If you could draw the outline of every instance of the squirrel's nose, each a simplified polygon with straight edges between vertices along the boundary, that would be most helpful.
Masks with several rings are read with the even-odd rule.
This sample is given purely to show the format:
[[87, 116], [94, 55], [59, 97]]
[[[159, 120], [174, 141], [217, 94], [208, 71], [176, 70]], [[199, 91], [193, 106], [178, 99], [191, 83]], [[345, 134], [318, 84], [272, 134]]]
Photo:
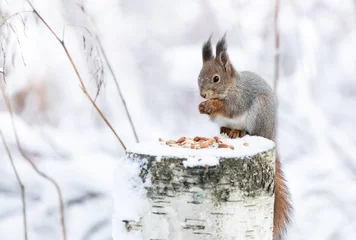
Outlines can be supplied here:
[[202, 93], [200, 94], [204, 99], [206, 97], [206, 93]]

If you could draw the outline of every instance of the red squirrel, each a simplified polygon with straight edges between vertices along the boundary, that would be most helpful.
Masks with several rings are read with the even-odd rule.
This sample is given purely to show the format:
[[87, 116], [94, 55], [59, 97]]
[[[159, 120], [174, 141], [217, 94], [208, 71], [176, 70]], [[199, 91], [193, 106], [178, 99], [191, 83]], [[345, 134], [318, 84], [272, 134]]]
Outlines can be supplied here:
[[[231, 138], [243, 137], [245, 134], [260, 136], [275, 141], [276, 135], [276, 110], [277, 106], [275, 97], [271, 88], [263, 78], [251, 72], [246, 71], [238, 72], [235, 70], [228, 56], [226, 39], [225, 34], [218, 42], [216, 46], [216, 57], [214, 57], [211, 44], [211, 37], [203, 44], [202, 53], [203, 65], [198, 78], [198, 83], [201, 96], [207, 100], [199, 104], [199, 109], [200, 113], [209, 115], [210, 119], [215, 122], [220, 126], [220, 133], [225, 133]], [[274, 220], [273, 240], [278, 240], [282, 239], [286, 226], [290, 221], [290, 217], [292, 209], [289, 193], [278, 156], [276, 160], [275, 185]]]

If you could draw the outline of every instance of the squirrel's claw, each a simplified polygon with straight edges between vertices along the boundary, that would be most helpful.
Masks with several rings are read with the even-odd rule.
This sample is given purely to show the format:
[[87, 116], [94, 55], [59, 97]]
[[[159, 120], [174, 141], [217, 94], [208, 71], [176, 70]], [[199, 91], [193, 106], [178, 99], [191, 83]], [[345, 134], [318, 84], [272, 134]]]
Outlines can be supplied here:
[[229, 137], [233, 139], [245, 136], [246, 135], [246, 131], [245, 130], [233, 129], [233, 131], [232, 129], [228, 135]]
[[220, 130], [220, 134], [224, 134], [229, 135], [232, 129], [225, 127], [221, 127]]
[[239, 135], [240, 130], [236, 129], [233, 129], [233, 131], [232, 129], [228, 135], [230, 138], [234, 139], [240, 136]]
[[243, 137], [248, 133], [245, 130], [233, 129], [225, 127], [221, 127], [220, 130], [220, 134], [225, 134], [230, 138], [234, 139], [236, 138]]
[[244, 130], [240, 130], [240, 137], [245, 137], [243, 136], [247, 135], [247, 132]]

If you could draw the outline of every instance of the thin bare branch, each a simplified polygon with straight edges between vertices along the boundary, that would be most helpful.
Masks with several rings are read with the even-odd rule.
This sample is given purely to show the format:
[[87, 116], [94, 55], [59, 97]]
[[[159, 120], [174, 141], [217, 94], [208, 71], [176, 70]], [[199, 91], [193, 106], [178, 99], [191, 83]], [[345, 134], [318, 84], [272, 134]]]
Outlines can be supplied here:
[[[14, 33], [18, 43], [20, 49], [22, 60], [25, 66], [26, 66], [20, 42], [16, 32], [14, 28], [9, 22], [12, 18], [18, 16], [23, 25], [24, 29], [24, 33], [27, 38], [26, 31], [27, 27], [21, 13], [33, 13], [33, 11], [23, 11], [13, 14], [5, 19], [0, 25], [0, 29], [5, 23], [9, 31], [9, 26], [11, 30]], [[5, 84], [6, 82], [5, 66], [6, 64], [6, 54], [4, 50], [3, 45], [0, 38], [0, 47], [3, 53], [3, 68], [2, 72], [3, 72], [4, 78]]]
[[[274, 66], [275, 64], [274, 75], [274, 89], [277, 105], [278, 107], [278, 100], [277, 91], [279, 76], [280, 53], [280, 38], [278, 24], [279, 15], [280, 7], [280, 0], [275, 0], [274, 22], [275, 44], [275, 59]], [[276, 119], [275, 123], [276, 135], [277, 137], [278, 131], [278, 115], [276, 110], [276, 115], [275, 119]], [[276, 137], [276, 144], [278, 140]], [[277, 157], [278, 155], [278, 148], [277, 150]]]
[[27, 37], [26, 31], [28, 28], [26, 25], [26, 24], [21, 14], [16, 15], [18, 16], [23, 25], [24, 36], [25, 35]]
[[[135, 138], [136, 142], [139, 142], [139, 139], [137, 134], [136, 129], [132, 120], [131, 115], [129, 111], [124, 97], [122, 93], [121, 89], [119, 85], [118, 80], [115, 73], [114, 72], [110, 62], [108, 59], [105, 51], [99, 37], [95, 34], [90, 31], [89, 30], [89, 29], [83, 26], [69, 25], [68, 26], [83, 28], [86, 31], [93, 37], [95, 38], [96, 42], [98, 45], [110, 72], [113, 77], [114, 82], [119, 94], [121, 100], [123, 105], [132, 130]], [[83, 10], [81, 11], [84, 11], [82, 6], [78, 6]], [[85, 44], [85, 38], [83, 41], [84, 41]]]
[[280, 53], [280, 40], [278, 24], [279, 10], [280, 4], [279, 0], [275, 0], [275, 4], [274, 21], [275, 39], [275, 62], [274, 81], [274, 89], [276, 93], [277, 89], [277, 88], [279, 76], [279, 71]]
[[60, 187], [56, 181], [40, 170], [38, 169], [36, 165], [23, 149], [18, 135], [14, 119], [14, 115], [10, 100], [5, 90], [5, 88], [2, 82], [0, 80], [0, 88], [7, 107], [11, 117], [12, 126], [16, 141], [18, 149], [19, 149], [20, 153], [29, 163], [38, 175], [39, 175], [50, 182], [55, 186], [58, 195], [60, 208], [61, 224], [62, 228], [63, 240], [67, 240], [66, 233], [66, 228], [64, 214], [64, 208], [63, 199]]
[[103, 56], [111, 74], [113, 76], [114, 82], [118, 91], [120, 97], [125, 110], [127, 116], [131, 126], [136, 142], [139, 142], [139, 139], [133, 122], [129, 111], [124, 97], [122, 93], [121, 89], [119, 85], [118, 80], [108, 59], [105, 51], [103, 47], [99, 38], [97, 36], [96, 39], [101, 50]]
[[0, 24], [0, 28], [9, 21], [9, 20], [18, 15], [20, 15], [21, 19], [22, 18], [20, 14], [23, 13], [33, 13], [33, 11], [23, 11], [16, 13], [12, 15], [7, 18]]
[[10, 23], [9, 25], [10, 27], [13, 32], [14, 33], [17, 40], [21, 55], [24, 66], [26, 66], [26, 64], [24, 58], [22, 49], [20, 41], [16, 31], [12, 25]]
[[66, 53], [68, 58], [76, 73], [80, 82], [81, 88], [82, 86], [83, 93], [87, 96], [89, 100], [100, 115], [102, 118], [112, 131], [119, 141], [124, 149], [125, 150], [126, 150], [126, 146], [124, 144], [121, 139], [111, 125], [105, 116], [101, 111], [97, 105], [94, 101], [90, 96], [86, 89], [86, 88], [73, 60], [68, 50], [65, 46], [64, 44], [62, 45]]
[[1, 38], [0, 40], [0, 46], [3, 56], [3, 67], [1, 72], [3, 76], [4, 81], [6, 84], [6, 68], [5, 70], [6, 64], [6, 55], [2, 42]]
[[111, 130], [118, 140], [122, 146], [125, 151], [126, 147], [119, 136], [114, 129], [100, 109], [92, 98], [89, 94], [84, 83], [80, 74], [63, 40], [61, 40], [48, 24], [37, 11], [33, 6], [29, 0], [26, 0], [28, 4], [29, 4], [33, 11], [53, 35], [61, 45], [63, 48], [75, 72], [77, 76], [84, 94], [85, 94], [94, 107], [97, 111], [101, 117]]
[[11, 154], [7, 145], [1, 129], [0, 128], [0, 133], [4, 147], [9, 158], [18, 183], [20, 187], [21, 192], [22, 210], [23, 217], [24, 235], [24, 239], [26, 240], [28, 239], [27, 220], [26, 208], [25, 193], [25, 188], [22, 182], [15, 165]]
[[[93, 60], [93, 64], [95, 69], [91, 72], [92, 77], [90, 80], [90, 82], [92, 78], [96, 80], [97, 90], [96, 94], [94, 98], [94, 102], [96, 102], [97, 96], [98, 98], [101, 89], [104, 84], [104, 74], [103, 63], [100, 56], [99, 48], [94, 35], [90, 30], [83, 26], [79, 26], [70, 24], [66, 24], [64, 27], [63, 34], [63, 40], [65, 43], [65, 32], [67, 27], [72, 27], [79, 28], [83, 30], [90, 35], [91, 39], [94, 39], [94, 47], [90, 46], [89, 53], [87, 57], [87, 60], [93, 56], [93, 51], [95, 47], [98, 56], [94, 57]], [[82, 37], [83, 41], [84, 51], [87, 52], [87, 45], [88, 47], [86, 36], [85, 38], [84, 32]]]

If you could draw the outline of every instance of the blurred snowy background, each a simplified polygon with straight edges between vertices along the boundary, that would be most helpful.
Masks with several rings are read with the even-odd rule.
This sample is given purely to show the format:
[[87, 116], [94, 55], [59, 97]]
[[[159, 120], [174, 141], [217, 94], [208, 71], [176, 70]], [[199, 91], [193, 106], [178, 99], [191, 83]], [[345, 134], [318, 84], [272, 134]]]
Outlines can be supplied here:
[[[36, 9], [61, 38], [65, 29], [65, 42], [93, 98], [97, 92], [97, 86], [103, 84], [96, 101], [127, 146], [134, 144], [135, 140], [113, 77], [108, 66], [109, 62], [122, 90], [140, 141], [185, 134], [216, 134], [218, 127], [209, 122], [207, 117], [199, 114], [197, 107], [201, 99], [197, 90], [197, 77], [201, 67], [201, 46], [212, 32], [214, 44], [226, 30], [230, 57], [237, 70], [251, 70], [261, 75], [273, 85], [274, 67], [274, 34], [273, 21], [274, 1], [256, 0], [224, 0], [220, 1], [190, 0], [171, 1], [103, 0], [99, 1], [79, 0], [33, 0]], [[279, 26], [281, 42], [280, 77], [278, 85], [279, 111], [278, 146], [295, 207], [294, 218], [287, 239], [343, 239], [353, 239], [356, 234], [356, 53], [356, 2], [352, 0], [291, 0], [281, 2]], [[15, 123], [25, 150], [42, 170], [57, 180], [62, 190], [66, 208], [66, 220], [69, 239], [97, 240], [111, 238], [112, 201], [111, 195], [113, 172], [117, 162], [124, 153], [121, 146], [80, 89], [78, 80], [61, 46], [33, 13], [24, 12], [13, 17], [0, 27], [0, 70], [6, 74], [6, 90], [16, 113]], [[60, 239], [60, 229], [57, 196], [54, 187], [38, 176], [18, 152], [4, 98], [0, 97], [0, 125], [26, 188], [28, 211], [29, 239]], [[0, 240], [22, 239], [22, 218], [20, 190], [4, 147], [0, 144]], [[24, 0], [0, 0], [0, 24], [15, 13], [31, 10]], [[107, 57], [107, 63], [95, 38], [99, 41]], [[85, 29], [68, 25], [87, 27], [94, 35], [89, 34]]]

